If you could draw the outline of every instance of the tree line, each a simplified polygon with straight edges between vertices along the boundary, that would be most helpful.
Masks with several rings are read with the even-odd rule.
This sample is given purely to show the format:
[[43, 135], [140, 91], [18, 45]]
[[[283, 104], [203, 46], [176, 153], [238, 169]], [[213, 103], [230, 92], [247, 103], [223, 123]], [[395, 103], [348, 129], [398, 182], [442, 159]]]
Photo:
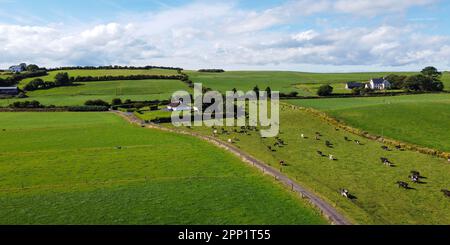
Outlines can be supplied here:
[[216, 73], [222, 73], [226, 71], [222, 69], [201, 69], [197, 71], [199, 72], [203, 72]]
[[435, 91], [444, 91], [444, 85], [441, 80], [440, 80], [442, 76], [442, 72], [440, 72], [434, 67], [429, 66], [423, 69], [419, 74], [410, 76], [391, 74], [385, 78], [391, 83], [392, 89], [403, 89], [407, 91], [426, 91], [430, 92]]

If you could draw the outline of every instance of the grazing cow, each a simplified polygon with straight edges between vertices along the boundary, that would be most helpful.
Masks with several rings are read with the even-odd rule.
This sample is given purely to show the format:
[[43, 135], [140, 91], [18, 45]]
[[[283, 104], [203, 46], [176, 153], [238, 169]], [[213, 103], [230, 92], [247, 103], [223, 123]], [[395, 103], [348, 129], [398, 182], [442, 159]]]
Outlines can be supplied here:
[[355, 142], [357, 145], [361, 145], [361, 142], [359, 140], [355, 140]]
[[301, 138], [305, 139], [307, 137], [303, 134], [301, 134]]
[[420, 181], [419, 176], [413, 175], [411, 175], [409, 176], [412, 182], [414, 183], [418, 183]]
[[121, 150], [123, 148], [120, 146], [116, 146], [116, 149]]
[[330, 154], [329, 156], [329, 160], [333, 160], [331, 161], [335, 160], [334, 156]]
[[397, 145], [396, 148], [397, 150], [401, 150], [403, 148], [399, 145]]
[[346, 189], [341, 189], [340, 192], [341, 196], [345, 197], [346, 198], [350, 198], [350, 195], [348, 190]]
[[420, 172], [413, 170], [409, 172], [412, 174], [410, 175], [420, 177], [420, 175], [421, 177]]
[[401, 181], [397, 181], [396, 184], [397, 184], [399, 188], [409, 189], [409, 187], [408, 183]]
[[382, 149], [386, 151], [388, 151], [390, 149], [386, 146], [381, 146], [381, 150]]
[[279, 162], [280, 166], [286, 166], [285, 162], [286, 161], [282, 160]]
[[321, 155], [319, 156], [324, 156], [323, 152], [321, 151], [317, 151], [317, 154]]
[[347, 141], [352, 141], [346, 136], [343, 138]]
[[442, 189], [441, 191], [446, 197], [450, 197], [450, 191], [445, 189]]
[[316, 135], [315, 138], [316, 140], [320, 140], [320, 137]]
[[228, 139], [228, 143], [233, 143], [233, 140], [232, 139]]
[[392, 164], [387, 158], [383, 157], [380, 158], [380, 159], [383, 164], [390, 167], [392, 166]]

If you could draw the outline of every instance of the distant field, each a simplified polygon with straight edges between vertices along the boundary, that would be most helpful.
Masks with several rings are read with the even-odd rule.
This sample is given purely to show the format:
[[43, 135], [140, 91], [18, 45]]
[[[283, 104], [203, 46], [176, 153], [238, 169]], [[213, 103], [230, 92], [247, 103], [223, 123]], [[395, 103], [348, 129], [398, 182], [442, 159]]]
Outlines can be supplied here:
[[132, 126], [114, 114], [106, 113], [0, 113], [0, 140], [0, 224], [325, 224], [319, 214], [292, 193], [273, 180], [247, 165], [234, 156], [198, 139], [169, 133]]
[[[220, 134], [220, 129], [218, 137], [225, 142], [232, 138], [235, 146], [278, 169], [280, 160], [285, 161], [286, 165], [282, 167], [282, 172], [322, 196], [358, 224], [442, 224], [446, 225], [450, 223], [450, 200], [443, 195], [440, 190], [450, 188], [450, 165], [445, 160], [418, 153], [393, 149], [389, 152], [381, 149], [382, 144], [339, 130], [307, 112], [292, 109], [288, 106], [282, 106], [280, 117], [281, 132], [279, 136], [284, 142], [284, 146], [274, 146], [276, 140], [272, 138], [261, 138], [258, 132], [250, 131], [249, 135], [235, 132], [241, 128], [227, 127], [228, 133]], [[412, 170], [416, 170], [426, 177], [421, 184], [415, 184], [410, 181], [408, 176]], [[212, 136], [213, 129], [206, 127], [194, 127], [185, 130], [192, 130]], [[355, 199], [351, 200], [342, 197], [339, 192], [340, 187], [348, 189]], [[406, 181], [414, 190], [405, 190], [397, 187], [396, 181]], [[395, 164], [395, 168], [384, 166], [380, 161], [380, 157], [386, 157]], [[338, 159], [334, 161], [329, 160], [329, 153]], [[321, 134], [320, 140], [315, 139], [316, 131]], [[331, 147], [325, 146], [325, 141], [330, 141]], [[354, 140], [360, 140], [362, 145], [355, 144]], [[322, 151], [325, 156], [319, 156], [317, 151]], [[302, 139], [300, 134], [304, 134], [308, 138]], [[352, 141], [346, 141], [344, 137], [348, 137]], [[167, 127], [173, 127], [170, 123]]]
[[[95, 69], [96, 70], [86, 70], [72, 70], [52, 71], [48, 73], [50, 74], [46, 76], [38, 77], [46, 81], [53, 81], [56, 74], [62, 72], [67, 72], [69, 75], [74, 77], [79, 76], [106, 76], [135, 75], [177, 75], [177, 71], [173, 70], [161, 69], [129, 70], [123, 69], [99, 70]], [[28, 78], [20, 81], [19, 87], [22, 87], [27, 84], [35, 78]]]
[[173, 92], [182, 89], [190, 91], [189, 89], [185, 84], [178, 80], [129, 80], [125, 81], [88, 82], [84, 83], [80, 83], [76, 86], [60, 87], [47, 90], [39, 90], [26, 93], [28, 94], [29, 98], [20, 99], [0, 100], [0, 106], [6, 106], [13, 102], [13, 101], [36, 100], [45, 105], [55, 105], [59, 106], [76, 105], [83, 105], [86, 100], [97, 99], [101, 99], [110, 102], [114, 98], [138, 100], [167, 100], [171, 98]]
[[[277, 90], [284, 93], [295, 91], [299, 93], [299, 95], [306, 96], [316, 95], [317, 88], [323, 84], [331, 84], [337, 93], [349, 92], [345, 90], [345, 82], [352, 81], [367, 81], [372, 78], [385, 76], [393, 72], [363, 73], [313, 73], [295, 72], [273, 71], [232, 71], [221, 73], [206, 73], [190, 71], [185, 71], [194, 82], [198, 82], [202, 83], [206, 86], [220, 91], [230, 91], [234, 88], [246, 91], [251, 90], [256, 84], [261, 89], [265, 89], [268, 85], [273, 90]], [[395, 73], [398, 74], [405, 74], [410, 75], [415, 73]]]
[[385, 136], [403, 141], [446, 151], [450, 151], [450, 94], [426, 94], [424, 95], [418, 95], [387, 97], [357, 98], [321, 99], [307, 100], [290, 100], [286, 102], [306, 107], [310, 107], [325, 111], [334, 117], [342, 120], [348, 124], [367, 131], [373, 134]]
[[10, 76], [9, 73], [5, 72], [0, 72], [0, 78], [4, 79], [9, 77]]

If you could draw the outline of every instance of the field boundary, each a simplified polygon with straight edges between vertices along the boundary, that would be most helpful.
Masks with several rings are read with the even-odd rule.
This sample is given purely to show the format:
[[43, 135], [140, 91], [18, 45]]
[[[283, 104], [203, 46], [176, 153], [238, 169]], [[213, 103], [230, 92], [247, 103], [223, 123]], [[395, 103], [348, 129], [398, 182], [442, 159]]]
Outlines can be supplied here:
[[431, 148], [425, 147], [388, 138], [381, 136], [371, 134], [366, 131], [350, 126], [340, 120], [335, 118], [331, 116], [325, 112], [311, 108], [304, 107], [291, 104], [287, 103], [282, 103], [286, 106], [290, 106], [293, 110], [301, 110], [311, 114], [316, 117], [326, 122], [331, 125], [344, 130], [350, 133], [358, 135], [367, 139], [376, 141], [394, 147], [398, 147], [401, 149], [412, 151], [437, 157], [445, 159], [450, 161], [450, 153]]
[[308, 200], [313, 207], [317, 208], [324, 217], [333, 225], [351, 225], [352, 223], [332, 206], [324, 200], [312, 192], [303, 187], [279, 171], [271, 167], [267, 164], [257, 159], [233, 146], [225, 143], [220, 140], [213, 137], [199, 134], [192, 132], [188, 132], [181, 130], [172, 129], [155, 124], [146, 124], [131, 113], [126, 113], [118, 111], [113, 112], [132, 124], [141, 125], [142, 127], [155, 129], [180, 134], [192, 136], [208, 142], [220, 148], [224, 149], [238, 157], [243, 161], [262, 171], [263, 173], [273, 177], [278, 181], [288, 187], [302, 198]]

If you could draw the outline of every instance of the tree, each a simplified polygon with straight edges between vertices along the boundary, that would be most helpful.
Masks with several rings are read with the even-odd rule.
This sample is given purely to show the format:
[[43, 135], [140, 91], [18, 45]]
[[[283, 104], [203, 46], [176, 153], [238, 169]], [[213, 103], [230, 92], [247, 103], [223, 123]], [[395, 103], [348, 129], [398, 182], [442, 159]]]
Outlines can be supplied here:
[[114, 98], [112, 101], [112, 105], [122, 105], [123, 104], [121, 99], [119, 98]]
[[442, 82], [433, 78], [433, 75], [428, 76], [421, 74], [417, 75], [411, 76], [406, 79], [404, 83], [404, 89], [405, 89], [409, 91], [441, 91], [445, 88]]
[[31, 64], [27, 66], [26, 69], [27, 71], [32, 72], [39, 70], [39, 67], [38, 66], [34, 64]]
[[391, 84], [391, 89], [399, 89], [403, 88], [404, 84], [404, 82], [408, 77], [404, 75], [389, 74], [385, 79], [389, 81]]
[[437, 70], [437, 68], [430, 66], [429, 67], [425, 67], [421, 72], [422, 75], [432, 78], [435, 81], [439, 81], [439, 80], [442, 75], [442, 73]]
[[321, 96], [327, 96], [331, 95], [333, 91], [333, 87], [332, 87], [329, 85], [323, 85], [321, 86], [320, 86], [317, 92], [318, 95]]
[[45, 84], [45, 83], [42, 79], [38, 78], [36, 78], [31, 81], [22, 88], [27, 91], [31, 91], [46, 87]]
[[70, 85], [71, 83], [71, 81], [69, 77], [67, 72], [63, 72], [65, 73], [57, 73], [55, 76], [55, 82], [56, 86], [63, 86]]

